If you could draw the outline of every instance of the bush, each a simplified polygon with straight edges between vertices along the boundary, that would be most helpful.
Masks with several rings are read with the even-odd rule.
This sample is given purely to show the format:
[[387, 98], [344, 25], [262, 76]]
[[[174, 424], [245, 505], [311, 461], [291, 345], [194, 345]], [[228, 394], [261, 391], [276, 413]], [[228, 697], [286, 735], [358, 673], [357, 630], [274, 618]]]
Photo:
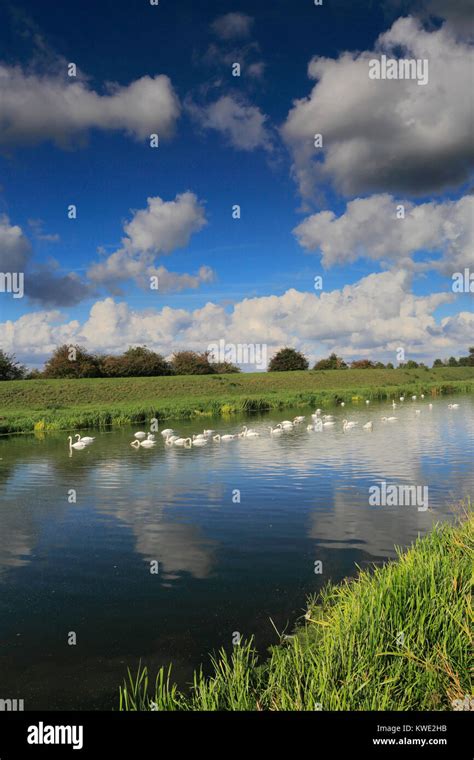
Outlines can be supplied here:
[[268, 371], [290, 371], [307, 370], [309, 366], [308, 360], [306, 358], [303, 354], [291, 348], [283, 348], [273, 356], [269, 364]]
[[174, 354], [171, 361], [171, 365], [176, 375], [194, 375], [215, 374], [214, 366], [209, 361], [209, 353], [205, 352], [200, 354], [192, 351], [181, 351]]
[[85, 349], [77, 345], [70, 345], [64, 344], [56, 349], [50, 359], [46, 362], [43, 374], [44, 378], [88, 378], [101, 376], [100, 363], [99, 358], [91, 354], [87, 353]]
[[241, 368], [233, 364], [230, 362], [225, 361], [221, 362], [212, 363], [211, 365], [215, 373], [220, 374], [226, 374], [241, 373]]
[[9, 355], [0, 349], [0, 381], [22, 379], [26, 373], [26, 368], [17, 362], [14, 355]]
[[347, 369], [347, 365], [345, 361], [334, 353], [332, 353], [328, 358], [319, 360], [320, 361], [316, 362], [313, 368], [315, 370], [322, 370], [343, 369]]
[[107, 356], [100, 360], [101, 374], [108, 377], [144, 377], [170, 375], [174, 373], [170, 364], [159, 354], [152, 351], [145, 346], [130, 348], [121, 356]]

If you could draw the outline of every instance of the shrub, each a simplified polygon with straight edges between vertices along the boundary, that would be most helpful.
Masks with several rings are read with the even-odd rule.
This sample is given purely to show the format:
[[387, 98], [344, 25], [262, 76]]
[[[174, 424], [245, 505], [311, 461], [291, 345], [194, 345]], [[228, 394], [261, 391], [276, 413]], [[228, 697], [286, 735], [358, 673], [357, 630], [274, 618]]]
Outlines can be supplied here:
[[308, 360], [306, 358], [303, 354], [291, 348], [283, 348], [272, 357], [268, 367], [268, 371], [290, 371], [307, 370], [309, 366]]

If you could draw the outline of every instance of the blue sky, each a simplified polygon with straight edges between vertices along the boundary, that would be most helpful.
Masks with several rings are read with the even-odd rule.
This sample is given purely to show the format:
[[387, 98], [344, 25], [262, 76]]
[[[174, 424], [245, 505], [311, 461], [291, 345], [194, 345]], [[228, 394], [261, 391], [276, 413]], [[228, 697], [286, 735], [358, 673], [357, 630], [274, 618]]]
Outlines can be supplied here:
[[[336, 349], [348, 358], [370, 356], [393, 361], [396, 348], [403, 346], [409, 359], [465, 354], [472, 332], [472, 292], [452, 294], [452, 274], [472, 265], [472, 98], [467, 89], [472, 38], [464, 1], [453, 2], [446, 12], [436, 0], [420, 3], [327, 1], [319, 8], [308, 2], [167, 2], [153, 8], [146, 2], [82, 2], [58, 14], [55, 1], [7, 3], [0, 13], [0, 272], [25, 271], [25, 298], [13, 299], [11, 292], [0, 293], [0, 345], [31, 365], [39, 365], [58, 342], [78, 342], [95, 351], [114, 352], [143, 342], [167, 355], [184, 346], [202, 351], [213, 340], [267, 344], [270, 351], [292, 344], [314, 359]], [[431, 80], [425, 87], [414, 81], [370, 83], [366, 74], [368, 59], [383, 52], [395, 57], [429, 59]], [[160, 291], [149, 291], [150, 272], [159, 271]], [[317, 152], [312, 143], [315, 132], [323, 133], [324, 147]], [[406, 220], [394, 220], [399, 203], [406, 205]], [[161, 146], [151, 149], [148, 136], [156, 130]], [[77, 220], [67, 219], [68, 204], [77, 204]], [[69, 62], [77, 64], [77, 77], [66, 76]], [[316, 275], [323, 275], [323, 291], [313, 289]], [[241, 63], [241, 77], [232, 77], [232, 63]], [[241, 205], [241, 219], [232, 219], [232, 205]]]

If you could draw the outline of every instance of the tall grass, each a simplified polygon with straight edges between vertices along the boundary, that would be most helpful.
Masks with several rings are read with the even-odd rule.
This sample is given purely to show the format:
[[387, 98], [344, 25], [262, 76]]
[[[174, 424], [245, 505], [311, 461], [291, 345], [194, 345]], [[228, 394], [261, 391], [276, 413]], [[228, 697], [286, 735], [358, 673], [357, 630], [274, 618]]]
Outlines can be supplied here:
[[239, 413], [313, 405], [328, 407], [342, 402], [359, 404], [365, 399], [391, 399], [403, 394], [424, 394], [432, 396], [474, 391], [474, 368], [465, 367], [430, 370], [355, 370], [316, 372], [259, 373], [242, 375], [104, 379], [12, 381], [0, 383], [0, 433], [97, 428], [143, 423], [153, 418], [160, 420], [226, 416]]
[[171, 671], [162, 669], [150, 693], [147, 672], [144, 668], [120, 688], [120, 710], [370, 710], [452, 710], [452, 701], [473, 693], [470, 672], [472, 648], [472, 617], [471, 598], [474, 549], [474, 520], [472, 510], [468, 504], [464, 518], [457, 526], [437, 525], [427, 537], [417, 540], [406, 553], [398, 552], [398, 559], [372, 571], [360, 571], [357, 579], [326, 588], [318, 598], [309, 600], [304, 624], [270, 650], [268, 659], [261, 663], [251, 640], [234, 648], [230, 655], [223, 650], [212, 659], [213, 675], [205, 679], [200, 669], [195, 675], [193, 685], [184, 693], [171, 684]]

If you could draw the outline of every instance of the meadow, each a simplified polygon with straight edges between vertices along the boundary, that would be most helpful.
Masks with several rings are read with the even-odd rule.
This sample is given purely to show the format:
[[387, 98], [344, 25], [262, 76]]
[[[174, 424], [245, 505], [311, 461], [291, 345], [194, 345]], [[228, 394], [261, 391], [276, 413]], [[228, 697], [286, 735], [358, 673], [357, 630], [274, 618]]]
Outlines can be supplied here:
[[398, 560], [372, 570], [361, 571], [358, 577], [335, 586], [328, 585], [318, 599], [309, 599], [306, 613], [292, 635], [280, 635], [280, 642], [270, 649], [269, 657], [262, 661], [250, 640], [234, 647], [230, 655], [224, 649], [211, 658], [213, 673], [206, 678], [199, 669], [187, 691], [180, 691], [173, 682], [171, 668], [161, 668], [152, 684], [145, 666], [135, 675], [130, 673], [120, 689], [120, 710], [208, 710], [215, 711], [250, 710], [382, 710], [405, 711], [451, 710], [473, 692], [470, 671], [472, 639], [472, 618], [471, 599], [474, 544], [474, 518], [468, 504], [462, 522], [452, 525], [438, 524], [428, 536], [418, 539], [406, 553], [399, 552]]
[[0, 382], [0, 433], [99, 428], [142, 423], [153, 418], [161, 420], [221, 416], [237, 413], [313, 405], [328, 407], [341, 402], [359, 403], [366, 399], [387, 399], [399, 396], [423, 393], [433, 395], [474, 391], [474, 367], [439, 368], [308, 371], [219, 375], [197, 375], [139, 378], [52, 380], [43, 379]]

